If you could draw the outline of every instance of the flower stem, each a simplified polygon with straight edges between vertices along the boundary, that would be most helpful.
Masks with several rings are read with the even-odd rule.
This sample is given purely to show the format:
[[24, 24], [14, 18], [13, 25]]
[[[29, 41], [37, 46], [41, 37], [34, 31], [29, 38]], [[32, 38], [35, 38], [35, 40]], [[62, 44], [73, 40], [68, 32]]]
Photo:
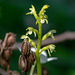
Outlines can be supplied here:
[[34, 69], [36, 64], [36, 60], [34, 63], [34, 66], [33, 64], [30, 72], [30, 75], [33, 75]]
[[42, 24], [39, 22], [38, 21], [39, 26], [39, 30], [38, 39], [38, 43], [36, 53], [36, 57], [37, 67], [37, 71], [38, 75], [42, 75], [41, 69], [40, 56], [39, 51], [41, 47], [41, 41], [42, 29]]

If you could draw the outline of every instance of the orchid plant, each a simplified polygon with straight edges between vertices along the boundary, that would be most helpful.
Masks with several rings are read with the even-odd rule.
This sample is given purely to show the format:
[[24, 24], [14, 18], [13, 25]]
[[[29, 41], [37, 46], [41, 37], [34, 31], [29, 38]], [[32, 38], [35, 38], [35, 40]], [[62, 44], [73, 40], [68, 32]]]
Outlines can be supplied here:
[[[42, 75], [41, 69], [40, 56], [43, 51], [48, 50], [48, 53], [50, 57], [51, 55], [51, 54], [54, 50], [55, 52], [55, 45], [51, 44], [50, 45], [43, 47], [40, 51], [42, 41], [43, 41], [50, 36], [54, 41], [56, 39], [54, 38], [53, 33], [56, 33], [56, 30], [52, 30], [50, 31], [42, 37], [42, 23], [43, 25], [46, 21], [47, 25], [48, 23], [47, 17], [48, 18], [46, 14], [45, 15], [46, 9], [50, 6], [48, 5], [44, 5], [40, 11], [39, 14], [37, 14], [34, 6], [32, 5], [30, 6], [33, 8], [29, 8], [30, 12], [26, 13], [26, 15], [30, 15], [28, 14], [34, 15], [34, 16], [36, 20], [36, 24], [38, 24], [38, 29], [40, 30], [35, 29], [31, 27], [29, 27], [25, 30], [27, 30], [27, 33], [26, 34], [21, 36], [21, 39], [25, 39], [24, 40], [28, 39], [28, 42], [35, 48], [36, 52], [36, 57], [37, 71], [38, 75]], [[35, 38], [37, 34], [38, 38], [38, 42], [37, 47], [35, 43], [32, 39], [29, 39], [31, 38], [27, 35], [32, 35], [30, 34], [34, 33]]]

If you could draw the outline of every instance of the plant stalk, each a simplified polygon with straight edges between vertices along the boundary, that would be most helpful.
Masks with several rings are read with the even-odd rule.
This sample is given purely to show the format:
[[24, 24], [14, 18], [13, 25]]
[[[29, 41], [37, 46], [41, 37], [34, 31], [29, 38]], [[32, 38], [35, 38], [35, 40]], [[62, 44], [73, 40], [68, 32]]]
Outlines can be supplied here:
[[39, 49], [40, 51], [41, 46], [41, 42], [42, 30], [42, 24], [39, 22], [38, 21], [39, 26], [39, 30], [38, 39], [38, 43], [36, 52], [36, 56], [37, 68], [37, 73], [38, 75], [42, 75], [41, 69], [40, 56]]

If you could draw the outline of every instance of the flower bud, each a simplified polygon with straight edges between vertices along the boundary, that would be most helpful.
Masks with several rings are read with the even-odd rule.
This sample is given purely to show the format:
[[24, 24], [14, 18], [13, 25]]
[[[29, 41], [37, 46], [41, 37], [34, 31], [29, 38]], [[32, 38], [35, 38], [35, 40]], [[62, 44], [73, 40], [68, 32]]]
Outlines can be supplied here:
[[0, 63], [3, 68], [6, 68], [8, 64], [6, 60], [3, 58], [2, 57]]
[[34, 64], [35, 59], [35, 55], [33, 51], [32, 54], [29, 55], [28, 60], [29, 62], [30, 60], [30, 63]]
[[27, 60], [31, 63], [33, 63], [33, 56], [34, 55], [30, 54]]
[[11, 33], [8, 38], [7, 41], [6, 46], [9, 47], [13, 46], [16, 40], [16, 34]]
[[42, 75], [49, 75], [49, 73], [47, 68], [43, 67], [42, 70]]
[[22, 72], [26, 72], [25, 71], [27, 68], [27, 61], [25, 57], [21, 55], [20, 54], [19, 61], [19, 68]]
[[12, 75], [19, 75], [21, 74], [17, 71], [13, 71]]
[[32, 52], [33, 57], [33, 61], [35, 61], [36, 60], [36, 56], [34, 52]]
[[26, 41], [22, 43], [21, 50], [22, 54], [25, 55], [29, 55], [30, 53], [30, 48], [31, 48], [28, 42], [27, 43], [27, 39]]
[[33, 51], [32, 54], [31, 53], [27, 59], [27, 70], [25, 71], [29, 71], [30, 70], [32, 65], [33, 65], [35, 60], [35, 55]]
[[12, 52], [10, 49], [7, 49], [3, 51], [3, 55], [6, 60], [9, 60], [11, 56]]
[[27, 67], [26, 72], [28, 72], [31, 68], [32, 64], [31, 60], [27, 60]]
[[17, 71], [13, 71], [9, 70], [8, 73], [8, 75], [19, 75], [21, 74]]
[[6, 72], [9, 74], [7, 75], [12, 75], [12, 71], [10, 70]]

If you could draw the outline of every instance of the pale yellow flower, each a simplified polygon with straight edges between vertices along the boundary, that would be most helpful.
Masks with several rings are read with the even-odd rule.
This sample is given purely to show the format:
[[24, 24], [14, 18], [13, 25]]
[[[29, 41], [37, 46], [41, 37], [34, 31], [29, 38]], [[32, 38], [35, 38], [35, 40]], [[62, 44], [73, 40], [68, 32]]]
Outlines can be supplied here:
[[50, 47], [50, 52], [52, 53], [55, 48], [55, 45], [50, 45], [49, 49]]
[[32, 12], [25, 13], [27, 14], [25, 15], [34, 14], [36, 12], [35, 9], [36, 8], [32, 5], [30, 6], [33, 7], [28, 9]]

